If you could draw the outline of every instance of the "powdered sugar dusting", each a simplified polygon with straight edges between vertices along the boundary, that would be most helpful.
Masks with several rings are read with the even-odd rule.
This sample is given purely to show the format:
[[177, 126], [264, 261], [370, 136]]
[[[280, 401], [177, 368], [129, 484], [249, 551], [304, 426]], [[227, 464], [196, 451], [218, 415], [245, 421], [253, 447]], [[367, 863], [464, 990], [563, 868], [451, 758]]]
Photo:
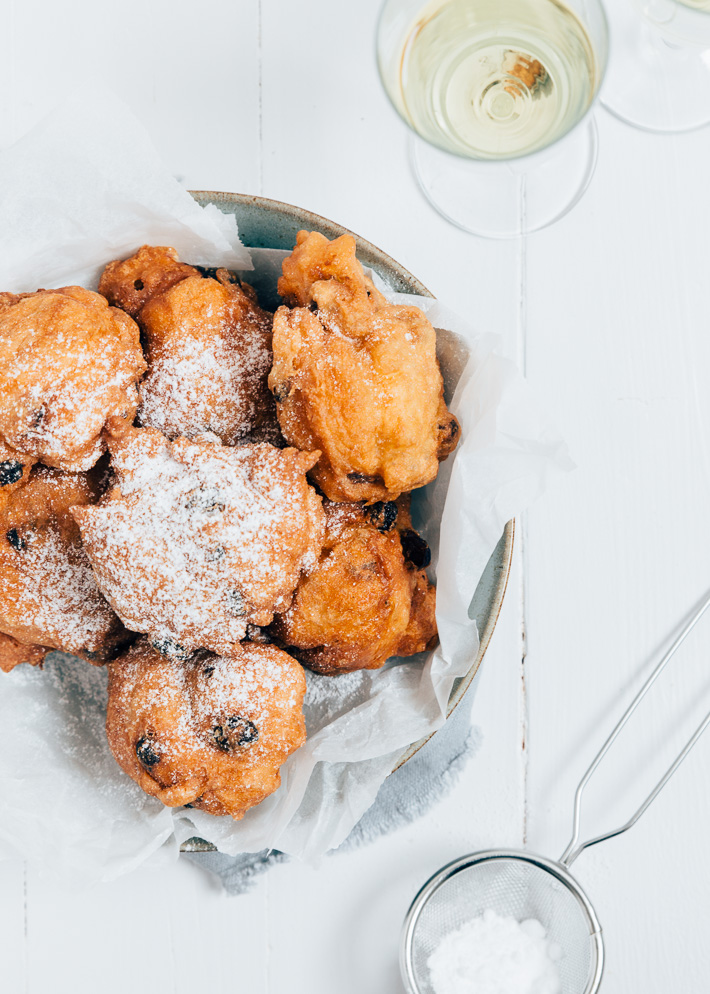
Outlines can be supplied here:
[[37, 465], [7, 498], [0, 515], [0, 629], [23, 642], [59, 648], [94, 658], [104, 659], [125, 636], [122, 626], [100, 593], [88, 558], [81, 545], [79, 532], [69, 510], [74, 505], [88, 504], [97, 499], [100, 489], [98, 470], [91, 474], [71, 474]]
[[259, 393], [266, 394], [265, 380], [271, 365], [270, 353], [254, 340], [245, 357], [228, 348], [218, 338], [208, 350], [203, 343], [192, 341], [184, 343], [179, 355], [167, 355], [156, 360], [151, 366], [141, 385], [141, 404], [138, 415], [139, 424], [156, 428], [171, 438], [182, 435], [190, 438], [209, 430], [227, 442], [233, 442], [248, 435], [253, 429], [260, 410]]
[[16, 556], [19, 563], [15, 587], [17, 599], [23, 604], [24, 612], [23, 623], [45, 633], [45, 643], [58, 646], [69, 652], [95, 651], [100, 649], [107, 633], [116, 623], [115, 616], [100, 593], [88, 559], [79, 545], [69, 547], [56, 530], [46, 530], [38, 542], [28, 541], [26, 548]]
[[76, 286], [56, 291], [43, 291], [18, 297], [0, 313], [0, 433], [12, 448], [38, 457], [48, 464], [72, 471], [85, 470], [94, 465], [105, 447], [99, 435], [108, 416], [135, 413], [138, 401], [136, 381], [145, 368], [136, 325], [125, 313], [107, 307], [104, 298]]
[[325, 676], [306, 670], [307, 689], [304, 705], [304, 712], [309, 733], [320, 728], [328, 722], [333, 721], [365, 700], [373, 681], [372, 671], [358, 670], [334, 676]]
[[186, 279], [146, 305], [139, 317], [147, 341], [149, 370], [141, 386], [141, 405], [138, 416], [139, 424], [157, 428], [170, 438], [179, 436], [192, 437], [205, 431], [215, 432], [225, 443], [233, 444], [251, 433], [273, 404], [266, 384], [271, 364], [271, 314], [260, 309], [239, 285], [221, 283], [209, 278], [194, 277]]
[[176, 641], [187, 651], [201, 646], [222, 653], [244, 636], [247, 623], [268, 624], [279, 605], [289, 602], [302, 568], [317, 557], [322, 541], [324, 518], [320, 499], [306, 482], [305, 474], [314, 457], [264, 444], [230, 448], [204, 440], [168, 442], [156, 432], [134, 430], [112, 447], [120, 484], [100, 506], [74, 511], [101, 589], [129, 629]]

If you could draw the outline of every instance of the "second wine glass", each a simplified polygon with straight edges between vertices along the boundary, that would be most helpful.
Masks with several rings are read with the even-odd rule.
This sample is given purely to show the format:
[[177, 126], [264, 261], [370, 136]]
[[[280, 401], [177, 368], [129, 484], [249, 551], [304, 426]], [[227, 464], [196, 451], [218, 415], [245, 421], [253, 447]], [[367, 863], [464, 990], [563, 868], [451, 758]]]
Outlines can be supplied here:
[[654, 132], [673, 133], [694, 130], [710, 123], [710, 0], [614, 0], [608, 7], [615, 42], [601, 101], [611, 113], [637, 128]]
[[377, 38], [378, 63], [384, 87], [396, 110], [415, 133], [411, 142], [412, 163], [420, 185], [431, 203], [451, 222], [471, 232], [490, 237], [512, 237], [546, 226], [566, 213], [580, 198], [591, 179], [596, 159], [596, 129], [589, 114], [603, 76], [607, 56], [608, 38], [605, 16], [599, 0], [457, 0], [386, 0], [381, 12]]

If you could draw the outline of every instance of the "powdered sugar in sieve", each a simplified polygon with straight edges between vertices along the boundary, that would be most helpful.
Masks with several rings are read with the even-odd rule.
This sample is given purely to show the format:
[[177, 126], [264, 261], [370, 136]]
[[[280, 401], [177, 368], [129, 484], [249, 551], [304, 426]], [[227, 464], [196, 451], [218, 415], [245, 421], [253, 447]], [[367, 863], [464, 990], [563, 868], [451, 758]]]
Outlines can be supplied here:
[[[458, 977], [477, 964], [480, 976], [490, 976], [491, 985], [470, 988], [504, 994], [596, 994], [601, 982], [604, 959], [602, 931], [593, 906], [568, 869], [584, 849], [625, 832], [634, 825], [670, 779], [710, 723], [710, 712], [657, 784], [628, 821], [620, 827], [580, 843], [581, 798], [588, 781], [643, 698], [710, 605], [708, 593], [632, 701], [583, 776], [575, 793], [572, 839], [558, 861], [516, 850], [492, 850], [468, 855], [447, 865], [428, 881], [415, 898], [405, 919], [400, 952], [400, 967], [409, 994], [457, 994], [456, 970], [443, 968], [441, 957], [446, 954], [446, 939], [467, 929], [471, 941], [483, 941], [484, 932], [469, 927], [490, 914], [522, 923], [532, 920], [540, 925], [546, 938], [560, 954], [554, 965], [560, 978], [556, 992], [551, 978], [545, 979], [543, 963], [538, 970], [502, 968], [500, 956], [521, 957], [523, 948], [515, 931], [510, 931], [508, 948], [499, 947], [496, 957], [484, 956], [476, 949], [458, 971]], [[528, 951], [528, 964], [534, 960]], [[449, 945], [449, 957], [455, 949]]]

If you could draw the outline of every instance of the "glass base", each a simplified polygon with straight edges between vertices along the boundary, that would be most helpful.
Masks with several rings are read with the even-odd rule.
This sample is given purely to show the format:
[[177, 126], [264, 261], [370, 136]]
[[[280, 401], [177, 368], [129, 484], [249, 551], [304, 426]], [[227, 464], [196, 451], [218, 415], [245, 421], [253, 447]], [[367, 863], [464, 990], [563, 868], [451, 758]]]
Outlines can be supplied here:
[[[693, 130], [710, 123], [710, 41], [707, 50], [700, 44], [675, 39], [668, 34], [670, 28], [661, 24], [654, 25], [629, 3], [616, 0], [607, 7], [613, 41], [608, 68], [600, 99], [605, 108], [618, 118], [640, 129], [654, 132], [675, 133]], [[710, 21], [710, 14], [698, 15]]]
[[590, 116], [586, 121], [557, 143], [534, 155], [519, 159], [482, 161], [459, 158], [430, 145], [416, 136], [410, 136], [410, 155], [415, 175], [425, 195], [434, 208], [451, 223], [470, 233], [493, 239], [515, 238], [542, 229], [563, 217], [580, 199], [590, 183], [596, 163], [598, 145], [596, 124]]

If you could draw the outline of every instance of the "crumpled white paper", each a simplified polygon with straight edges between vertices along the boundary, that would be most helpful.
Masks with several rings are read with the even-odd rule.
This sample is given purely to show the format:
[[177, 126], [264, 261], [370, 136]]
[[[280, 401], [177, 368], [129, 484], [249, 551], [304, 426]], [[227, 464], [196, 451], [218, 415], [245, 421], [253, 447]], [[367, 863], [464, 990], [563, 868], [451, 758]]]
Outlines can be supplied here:
[[[543, 492], [550, 476], [570, 467], [564, 444], [539, 413], [525, 382], [513, 365], [495, 354], [493, 338], [480, 335], [436, 300], [391, 294], [392, 300], [419, 304], [439, 331], [439, 351], [450, 405], [463, 427], [459, 449], [442, 466], [437, 480], [414, 496], [415, 523], [432, 547], [441, 646], [434, 652], [383, 668], [330, 678], [308, 673], [307, 741], [282, 767], [282, 787], [238, 822], [192, 810], [170, 810], [148, 797], [119, 769], [109, 751], [103, 731], [106, 694], [105, 672], [58, 653], [49, 657], [43, 672], [22, 665], [0, 680], [0, 846], [76, 882], [114, 878], [150, 858], [177, 858], [179, 843], [194, 835], [209, 840], [228, 853], [275, 848], [310, 862], [340, 844], [367, 808], [405, 748], [442, 725], [453, 680], [467, 672], [478, 651], [478, 635], [468, 612], [478, 581], [507, 521]], [[12, 150], [0, 154], [0, 288], [20, 291], [75, 282], [94, 288], [102, 265], [147, 243], [175, 245], [185, 261], [245, 270], [253, 266], [231, 219], [199, 208], [160, 165], [142, 129], [120, 103], [111, 108], [111, 131], [100, 123], [107, 114], [104, 96], [99, 116], [89, 102], [58, 113]], [[274, 252], [254, 250], [255, 277], [273, 271]], [[121, 122], [120, 141], [113, 137], [116, 119]]]
[[234, 217], [224, 215], [214, 206], [203, 210], [162, 164], [146, 132], [124, 104], [109, 93], [73, 97], [12, 148], [0, 152], [0, 285], [4, 291], [23, 292], [72, 284], [95, 287], [103, 267], [111, 260], [132, 254], [143, 238], [148, 239], [154, 231], [166, 245], [174, 246], [182, 257], [198, 265], [251, 269], [250, 255], [239, 240]]

